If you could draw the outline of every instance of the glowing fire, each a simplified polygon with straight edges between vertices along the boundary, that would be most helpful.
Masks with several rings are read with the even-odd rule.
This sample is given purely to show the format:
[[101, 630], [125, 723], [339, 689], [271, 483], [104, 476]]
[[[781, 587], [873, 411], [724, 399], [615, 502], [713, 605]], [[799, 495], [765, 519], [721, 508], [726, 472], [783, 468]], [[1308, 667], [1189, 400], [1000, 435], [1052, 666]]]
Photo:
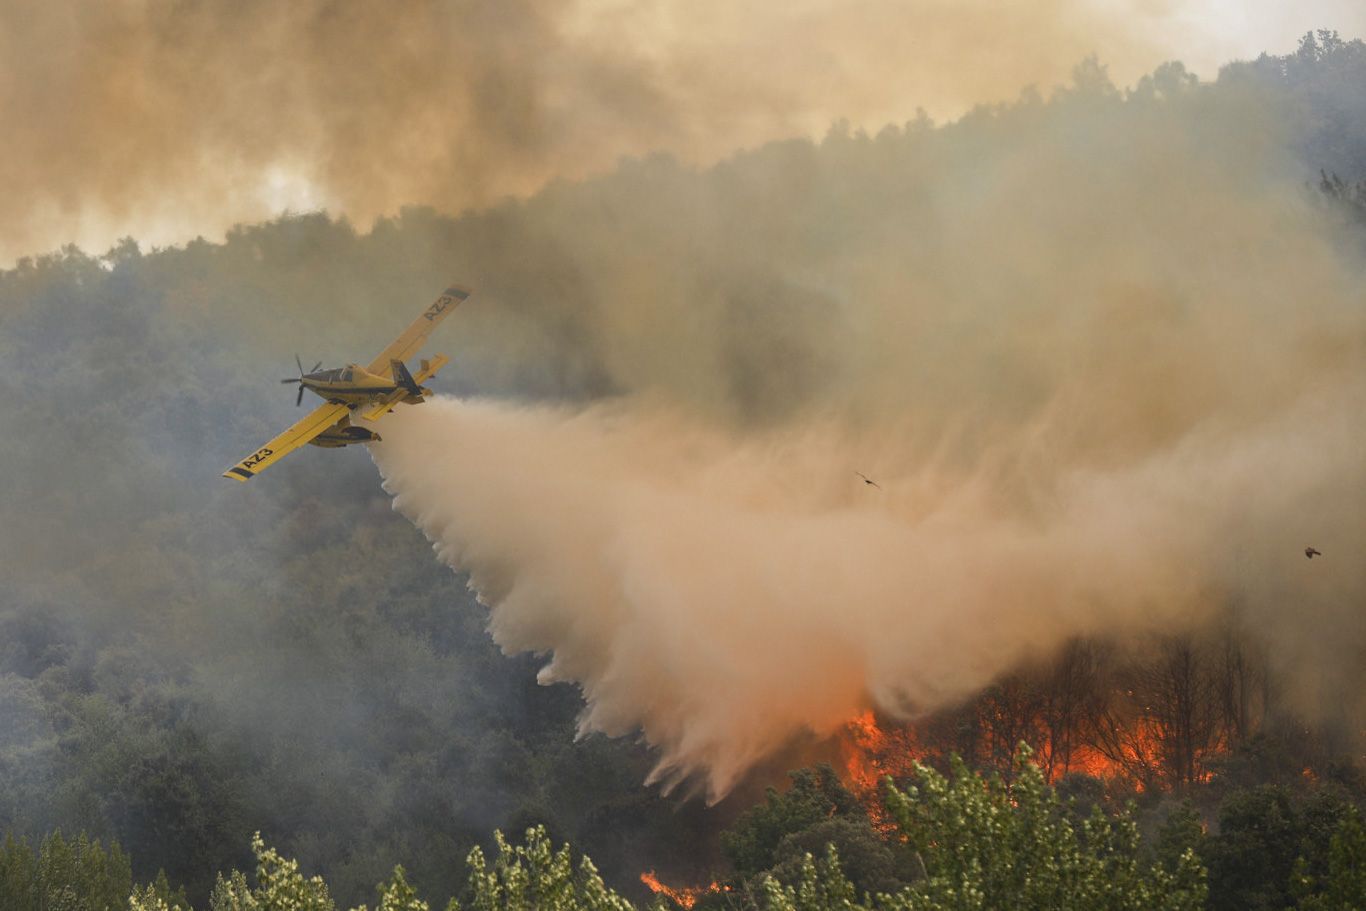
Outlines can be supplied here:
[[850, 783], [857, 792], [877, 791], [881, 782], [886, 776], [903, 777], [911, 772], [915, 761], [923, 758], [927, 753], [916, 742], [914, 733], [908, 726], [886, 730], [879, 725], [872, 710], [867, 710], [848, 723], [841, 741], [845, 767]]
[[[1205, 782], [1212, 776], [1206, 766], [1207, 758], [1228, 749], [1221, 738], [1185, 758], [1185, 767], [1178, 767], [1175, 781], [1171, 764], [1171, 748], [1162, 731], [1146, 719], [1139, 719], [1127, 726], [1106, 729], [1091, 743], [1072, 736], [1053, 744], [1037, 729], [1033, 734], [1034, 760], [1054, 784], [1069, 773], [1080, 773], [1142, 791], [1149, 788], [1183, 782]], [[922, 740], [912, 725], [882, 725], [870, 709], [848, 721], [838, 739], [847, 783], [867, 806], [876, 826], [885, 822], [879, 784], [888, 775], [897, 780], [911, 775], [915, 761], [924, 761], [941, 752]], [[1004, 763], [1014, 752], [1014, 745], [997, 742], [991, 754]], [[982, 718], [982, 727], [989, 729], [994, 718]]]
[[[1149, 718], [1141, 716], [1120, 722], [1110, 718], [1087, 729], [1087, 738], [1075, 731], [1058, 733], [1057, 742], [1051, 742], [1039, 725], [1030, 726], [1023, 735], [1034, 749], [1033, 760], [1053, 784], [1072, 772], [1084, 774], [1135, 792], [1210, 781], [1209, 759], [1230, 749], [1227, 736], [1216, 734], [1181, 751], [1178, 738]], [[882, 782], [888, 777], [899, 780], [911, 777], [915, 764], [946, 755], [949, 749], [936, 741], [933, 727], [920, 731], [910, 724], [881, 723], [871, 708], [847, 722], [836, 737], [845, 782], [864, 806], [875, 829], [887, 835], [896, 835], [896, 825], [883, 804]], [[1001, 730], [1022, 731], [988, 709], [975, 718], [978, 731], [986, 732], [977, 741], [981, 753], [978, 757], [964, 756], [970, 764], [1003, 766], [1014, 753], [1015, 746]], [[705, 894], [730, 891], [716, 881], [706, 886], [674, 887], [664, 884], [652, 870], [640, 875], [640, 879], [653, 893], [663, 895], [683, 909], [692, 909]], [[1302, 774], [1313, 781], [1314, 771], [1306, 766]]]
[[714, 881], [706, 887], [671, 887], [663, 883], [653, 870], [640, 874], [640, 879], [654, 894], [662, 894], [684, 909], [692, 909], [700, 897], [705, 894], [726, 891], [725, 887]]
[[912, 772], [914, 763], [926, 755], [909, 727], [886, 729], [879, 725], [873, 711], [867, 710], [846, 724], [843, 734], [839, 739], [847, 780], [851, 788], [863, 804], [875, 829], [889, 834], [896, 828], [883, 803], [880, 783], [888, 776], [903, 778]]

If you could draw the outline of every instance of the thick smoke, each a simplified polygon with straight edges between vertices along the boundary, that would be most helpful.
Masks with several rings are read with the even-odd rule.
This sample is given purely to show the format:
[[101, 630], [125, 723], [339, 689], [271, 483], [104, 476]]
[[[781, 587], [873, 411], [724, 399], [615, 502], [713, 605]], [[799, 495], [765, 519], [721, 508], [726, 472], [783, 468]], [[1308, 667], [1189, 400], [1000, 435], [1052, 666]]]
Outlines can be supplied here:
[[346, 0], [80, 3], [19, 1], [0, 13], [0, 113], [7, 130], [0, 185], [8, 207], [0, 225], [0, 259], [72, 243], [101, 249], [122, 233], [161, 244], [279, 213], [326, 206], [363, 222], [413, 203], [454, 212], [529, 192], [554, 179], [609, 169], [620, 156], [664, 148], [698, 162], [781, 136], [819, 131], [840, 115], [862, 122], [905, 121], [922, 105], [935, 114], [960, 112], [973, 103], [1012, 96], [1021, 84], [1056, 84], [1083, 55], [1097, 52], [1128, 79], [1171, 56], [1207, 66], [1329, 22], [1349, 31], [1363, 25], [1362, 12], [1346, 0], [1313, 0], [1288, 15], [1251, 10], [1239, 29], [1197, 14], [1214, 3], [1177, 6], [1134, 0], [1057, 0], [1003, 3], [984, 0], [873, 0], [743, 4], [688, 0], [624, 5], [600, 0], [433, 0], [394, 6]]
[[[662, 210], [565, 228], [566, 254], [583, 269], [594, 309], [573, 315], [573, 345], [594, 352], [599, 383], [619, 394], [587, 407], [442, 400], [392, 416], [374, 453], [397, 508], [414, 520], [491, 607], [491, 632], [505, 651], [546, 654], [543, 681], [575, 681], [587, 700], [581, 729], [623, 735], [638, 731], [661, 751], [656, 777], [669, 781], [702, 772], [712, 797], [724, 795], [755, 762], [803, 734], [825, 735], [869, 705], [907, 715], [943, 707], [1079, 634], [1131, 635], [1193, 628], [1237, 604], [1293, 674], [1296, 703], [1308, 712], [1339, 701], [1362, 667], [1362, 573], [1366, 368], [1361, 276], [1286, 150], [1285, 114], [1252, 89], [1199, 87], [1171, 68], [1123, 102], [1094, 68], [1081, 68], [1074, 91], [935, 130], [924, 128], [870, 142], [832, 136], [815, 157], [801, 144], [679, 179], [688, 190], [630, 202]], [[475, 296], [465, 312], [477, 336], [483, 301]], [[1301, 550], [1311, 543], [1327, 555], [1309, 564]]]

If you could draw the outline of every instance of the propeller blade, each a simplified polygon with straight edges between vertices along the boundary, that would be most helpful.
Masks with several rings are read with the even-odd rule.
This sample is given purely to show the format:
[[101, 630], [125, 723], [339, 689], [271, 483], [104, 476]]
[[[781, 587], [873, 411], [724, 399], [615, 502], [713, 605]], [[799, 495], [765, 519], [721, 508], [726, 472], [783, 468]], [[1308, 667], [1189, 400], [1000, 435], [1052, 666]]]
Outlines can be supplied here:
[[282, 384], [301, 383], [301, 378], [287, 378], [279, 380]]
[[304, 373], [301, 361], [298, 354], [296, 352], [296, 364], [298, 368], [301, 375]]
[[318, 361], [309, 372], [312, 373], [317, 371], [322, 365], [322, 360]]
[[299, 386], [298, 394], [296, 398], [296, 408], [301, 404], [305, 388], [301, 383]]

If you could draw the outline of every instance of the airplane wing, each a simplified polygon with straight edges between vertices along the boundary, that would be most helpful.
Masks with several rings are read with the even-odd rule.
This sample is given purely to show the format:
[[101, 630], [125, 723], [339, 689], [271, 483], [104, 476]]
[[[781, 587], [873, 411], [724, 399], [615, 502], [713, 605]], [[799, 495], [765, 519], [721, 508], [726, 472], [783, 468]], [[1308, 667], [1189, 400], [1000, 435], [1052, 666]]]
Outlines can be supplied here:
[[[408, 390], [401, 388], [391, 393], [368, 410], [360, 414], [361, 418], [368, 421], [376, 420], [384, 415], [410, 394]], [[437, 354], [430, 361], [425, 359], [421, 361], [420, 368], [413, 378], [416, 383], [420, 385], [442, 368], [448, 361], [447, 357]]]
[[456, 306], [468, 298], [470, 291], [457, 286], [451, 286], [392, 343], [381, 352], [366, 368], [368, 372], [382, 376], [388, 374], [392, 360], [406, 361], [419, 351], [434, 327]]
[[324, 403], [270, 441], [263, 447], [225, 472], [223, 477], [245, 482], [284, 456], [307, 443], [338, 422], [349, 410], [345, 404]]

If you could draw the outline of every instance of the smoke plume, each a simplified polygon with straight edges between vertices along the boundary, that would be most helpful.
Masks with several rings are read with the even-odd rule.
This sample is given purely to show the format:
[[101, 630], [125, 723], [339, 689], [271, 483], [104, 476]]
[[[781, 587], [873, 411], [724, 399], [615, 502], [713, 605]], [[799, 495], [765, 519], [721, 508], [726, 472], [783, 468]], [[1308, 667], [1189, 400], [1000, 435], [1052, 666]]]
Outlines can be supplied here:
[[[0, 114], [6, 125], [7, 152], [0, 176], [7, 211], [0, 223], [0, 252], [5, 260], [72, 242], [100, 250], [124, 233], [155, 244], [220, 233], [234, 223], [325, 206], [363, 223], [413, 203], [454, 212], [529, 193], [555, 177], [575, 178], [612, 167], [619, 157], [664, 148], [698, 163], [777, 137], [819, 132], [840, 115], [868, 123], [910, 120], [919, 106], [939, 115], [1013, 95], [1021, 84], [1057, 84], [1073, 61], [1097, 52], [1126, 80], [1168, 57], [1208, 65], [1329, 23], [1348, 30], [1362, 26], [1361, 12], [1345, 0], [1315, 0], [1253, 37], [1184, 9], [1141, 1], [1051, 0], [1045, 3], [925, 0], [744, 4], [670, 1], [621, 5], [597, 0], [429, 0], [395, 7], [347, 0], [307, 0], [298, 3], [128, 1], [95, 4], [22, 0], [0, 14]], [[1244, 25], [1266, 25], [1270, 12], [1252, 10]]]
[[[1341, 226], [1310, 194], [1283, 132], [1290, 119], [1267, 98], [1232, 83], [1215, 91], [1169, 69], [1126, 101], [1084, 66], [1073, 91], [941, 128], [777, 148], [706, 172], [659, 177], [628, 213], [561, 236], [595, 302], [558, 344], [592, 353], [592, 374], [614, 395], [587, 406], [442, 399], [389, 417], [374, 456], [396, 501], [491, 608], [490, 631], [505, 651], [546, 655], [542, 680], [576, 682], [586, 701], [581, 730], [642, 736], [661, 751], [655, 778], [671, 782], [701, 772], [712, 797], [724, 795], [753, 764], [799, 736], [827, 734], [868, 706], [908, 716], [946, 706], [1079, 634], [1132, 635], [1194, 628], [1237, 604], [1287, 668], [1306, 712], [1332, 703], [1361, 669], [1364, 514], [1366, 373], [1360, 270]], [[466, 312], [475, 336], [485, 302], [475, 295]], [[1311, 543], [1329, 555], [1310, 564], [1301, 553]]]

